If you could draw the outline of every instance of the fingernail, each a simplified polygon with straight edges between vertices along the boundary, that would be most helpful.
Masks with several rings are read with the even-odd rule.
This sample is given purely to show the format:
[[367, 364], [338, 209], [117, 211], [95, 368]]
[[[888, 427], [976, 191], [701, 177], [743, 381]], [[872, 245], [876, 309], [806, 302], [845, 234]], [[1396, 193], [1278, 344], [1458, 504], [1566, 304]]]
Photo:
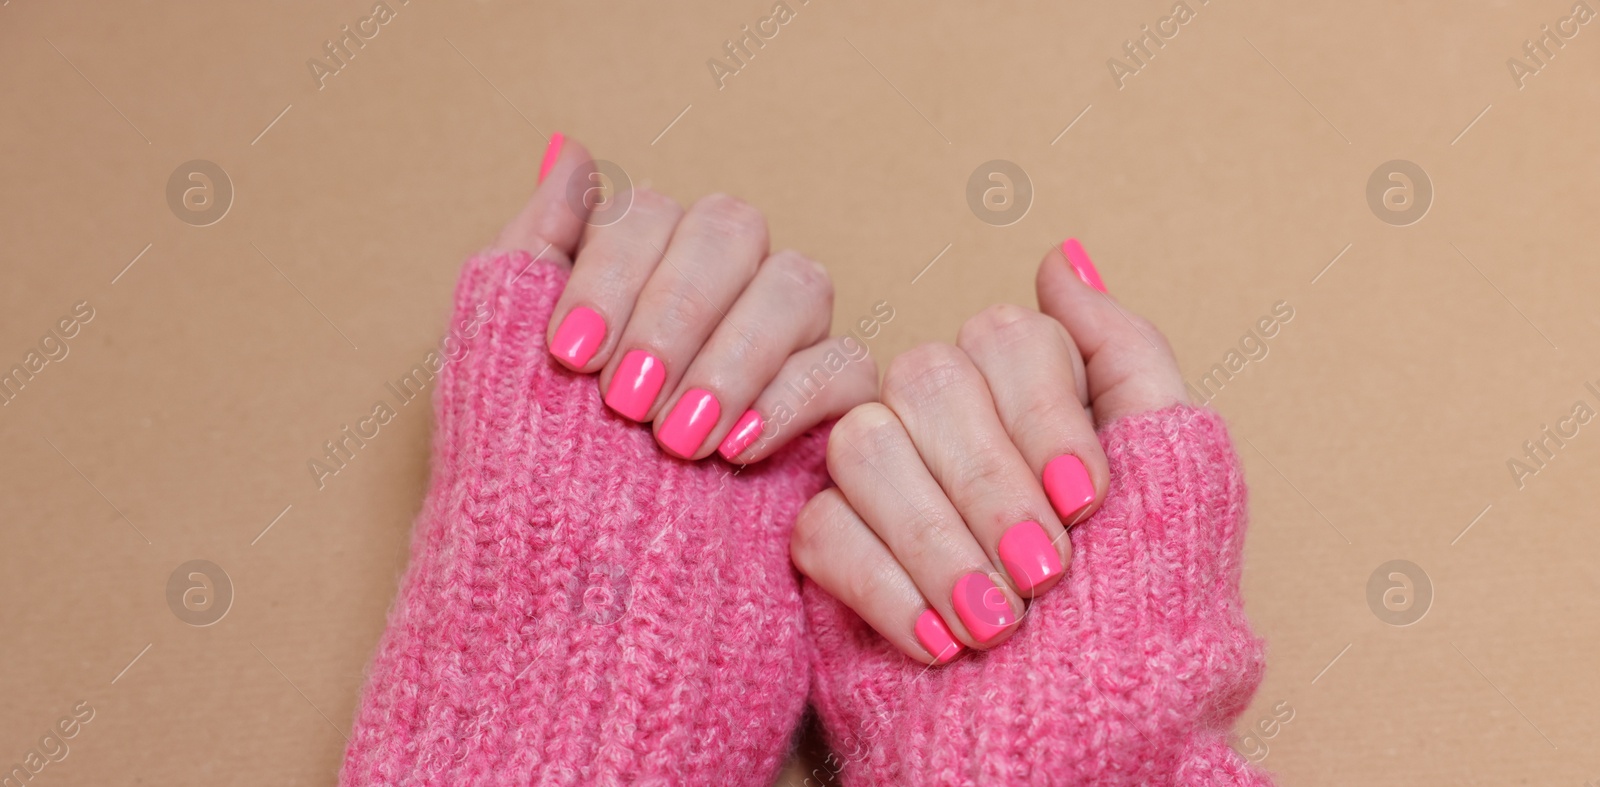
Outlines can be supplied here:
[[998, 546], [999, 555], [1011, 578], [1021, 590], [1030, 591], [1043, 586], [1062, 574], [1063, 570], [1058, 551], [1041, 525], [1033, 521], [1023, 521], [1010, 527], [1002, 537]]
[[756, 441], [763, 429], [763, 420], [757, 410], [751, 409], [744, 413], [718, 448], [718, 452], [725, 460], [732, 461]]
[[1064, 523], [1072, 525], [1074, 516], [1095, 500], [1094, 485], [1086, 468], [1080, 459], [1070, 454], [1064, 454], [1051, 460], [1045, 467], [1042, 480], [1047, 496]]
[[931, 656], [935, 657], [935, 664], [946, 664], [960, 655], [964, 648], [956, 639], [940, 616], [931, 609], [923, 612], [915, 624], [914, 631], [919, 642]]
[[720, 403], [714, 395], [702, 389], [691, 389], [682, 396], [670, 412], [660, 428], [659, 437], [662, 444], [681, 458], [691, 458], [709, 434], [720, 416]]
[[974, 638], [981, 642], [987, 642], [1001, 633], [1018, 619], [1003, 591], [982, 573], [974, 572], [964, 576], [957, 582], [953, 592], [953, 604], [958, 615]]
[[593, 357], [603, 342], [606, 330], [606, 323], [598, 313], [586, 307], [579, 306], [572, 309], [558, 327], [551, 345], [551, 353], [575, 370], [587, 364]]
[[559, 132], [554, 132], [550, 136], [540, 169], [537, 182], [542, 183], [550, 170], [558, 159], [565, 137]]
[[1100, 292], [1108, 292], [1097, 270], [1079, 241], [1074, 238], [1070, 238], [1063, 242], [1061, 248], [1069, 263], [1082, 281]]
[[646, 351], [634, 350], [625, 355], [616, 371], [605, 398], [605, 403], [620, 414], [636, 421], [643, 421], [665, 381], [665, 370], [661, 361]]

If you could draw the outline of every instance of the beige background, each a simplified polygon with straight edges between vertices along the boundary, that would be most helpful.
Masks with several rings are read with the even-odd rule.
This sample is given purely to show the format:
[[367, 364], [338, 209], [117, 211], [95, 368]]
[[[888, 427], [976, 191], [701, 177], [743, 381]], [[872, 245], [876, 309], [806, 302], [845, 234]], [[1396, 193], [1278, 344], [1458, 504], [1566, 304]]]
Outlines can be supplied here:
[[[1593, 308], [1600, 28], [1589, 24], [1519, 90], [1505, 61], [1572, 10], [1566, 1], [1460, 4], [1189, 2], [1193, 19], [1119, 90], [1106, 61], [1172, 10], [1171, 2], [874, 4], [788, 0], [795, 17], [720, 91], [706, 63], [772, 3], [542, 4], [390, 0], [395, 17], [320, 91], [305, 62], [373, 9], [368, 3], [7, 3], [0, 5], [1, 160], [0, 369], [19, 363], [73, 304], [88, 299], [95, 317], [0, 413], [0, 631], [0, 763], [18, 762], [57, 719], [85, 700], [97, 715], [33, 784], [328, 784], [334, 779], [364, 667], [398, 576], [426, 471], [429, 414], [418, 399], [319, 492], [305, 465], [440, 339], [458, 261], [487, 240], [531, 190], [545, 135], [558, 129], [681, 200], [724, 189], [768, 209], [775, 239], [825, 260], [838, 282], [837, 327], [889, 299], [897, 315], [872, 347], [882, 360], [922, 340], [951, 340], [963, 317], [996, 300], [1032, 304], [1032, 267], [1065, 234], [1082, 237], [1118, 298], [1163, 326], [1196, 381], [1281, 300], [1296, 316], [1212, 402], [1231, 422], [1254, 492], [1245, 586], [1248, 612], [1270, 644], [1270, 670], [1242, 729], [1288, 703], [1294, 718], [1266, 743], [1265, 764], [1287, 784], [1577, 784], [1600, 778], [1595, 483], [1600, 424], [1586, 426], [1520, 491], [1506, 463], [1582, 400], [1599, 410], [1600, 344]], [[210, 628], [180, 623], [164, 595], [168, 574], [192, 558], [215, 560], [232, 579], [233, 608]], [[1390, 559], [1412, 560], [1431, 579], [1433, 608], [1411, 627], [1385, 625], [1368, 605], [1367, 577]], [[1386, 224], [1365, 198], [1369, 175], [1391, 158], [1416, 162], [1436, 191], [1429, 212], [1411, 227]], [[236, 190], [228, 213], [212, 227], [189, 226], [164, 196], [172, 172], [193, 158], [216, 162]], [[967, 206], [967, 178], [990, 159], [1015, 161], [1035, 189], [1024, 219], [991, 227]]]

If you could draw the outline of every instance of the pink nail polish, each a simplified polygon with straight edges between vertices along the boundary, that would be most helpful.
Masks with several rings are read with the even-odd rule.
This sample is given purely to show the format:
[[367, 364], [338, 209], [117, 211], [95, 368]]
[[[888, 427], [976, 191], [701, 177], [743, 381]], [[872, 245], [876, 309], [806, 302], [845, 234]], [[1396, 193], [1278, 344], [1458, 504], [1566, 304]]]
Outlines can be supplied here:
[[1009, 575], [1021, 590], [1028, 591], [1042, 587], [1062, 574], [1063, 570], [1058, 551], [1041, 525], [1033, 521], [1023, 521], [1010, 527], [1002, 537], [998, 546], [999, 555]]
[[606, 323], [598, 313], [586, 307], [578, 306], [571, 310], [558, 327], [550, 347], [553, 355], [575, 370], [588, 363], [593, 357], [603, 342], [606, 330]]
[[665, 380], [666, 373], [662, 361], [644, 350], [633, 350], [625, 355], [617, 369], [604, 400], [607, 405], [622, 415], [636, 421], [643, 421], [648, 413]]
[[957, 582], [952, 595], [954, 608], [969, 632], [980, 642], [986, 642], [994, 638], [1019, 619], [1012, 609], [1004, 592], [982, 573], [974, 572], [964, 576]]
[[702, 389], [691, 389], [683, 395], [662, 423], [658, 436], [661, 443], [680, 458], [691, 458], [709, 434], [720, 416], [720, 403], [714, 395]]
[[1076, 456], [1065, 454], [1051, 460], [1045, 467], [1042, 480], [1047, 496], [1064, 523], [1071, 525], [1075, 515], [1093, 502], [1095, 498], [1095, 488], [1086, 467]]
[[931, 609], [923, 612], [916, 622], [914, 631], [918, 641], [930, 655], [935, 658], [935, 664], [942, 665], [948, 663], [960, 655], [965, 648], [954, 636], [940, 616]]
[[558, 159], [565, 137], [559, 132], [554, 132], [550, 136], [540, 169], [537, 182], [542, 183], [550, 170]]
[[1079, 241], [1074, 238], [1070, 238], [1063, 242], [1061, 248], [1069, 263], [1082, 281], [1100, 292], [1108, 292], [1097, 270]]
[[725, 460], [732, 461], [755, 442], [762, 432], [764, 423], [759, 413], [751, 408], [744, 413], [718, 448], [718, 452]]

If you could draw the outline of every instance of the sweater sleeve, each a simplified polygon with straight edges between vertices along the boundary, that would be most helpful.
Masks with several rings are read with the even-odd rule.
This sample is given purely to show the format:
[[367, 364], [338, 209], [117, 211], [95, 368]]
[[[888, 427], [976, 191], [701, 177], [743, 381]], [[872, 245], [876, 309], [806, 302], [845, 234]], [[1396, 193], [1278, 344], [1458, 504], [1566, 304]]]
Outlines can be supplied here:
[[749, 469], [669, 458], [656, 446], [648, 429], [605, 410], [594, 376], [571, 373], [553, 361], [545, 346], [546, 325], [567, 278], [563, 264], [509, 252], [478, 255], [463, 267], [447, 339], [439, 351], [431, 482], [414, 527], [410, 561], [367, 676], [340, 779], [346, 785], [481, 784], [770, 784], [782, 763], [805, 705], [807, 677], [798, 581], [788, 559], [789, 532], [798, 507], [826, 482], [821, 463], [825, 434], [804, 435], [778, 456]]
[[834, 753], [826, 765], [849, 785], [1103, 784], [1108, 785], [1270, 785], [1269, 779], [1228, 746], [1229, 727], [1246, 706], [1264, 671], [1263, 649], [1243, 614], [1239, 585], [1245, 517], [1245, 490], [1238, 461], [1221, 418], [1209, 410], [1177, 407], [1118, 420], [1100, 434], [1110, 463], [1111, 487], [1097, 515], [1070, 530], [1073, 552], [1066, 581], [1033, 603], [1021, 628], [1004, 645], [934, 669], [905, 658], [847, 608], [808, 582], [804, 591], [812, 634], [813, 700]]

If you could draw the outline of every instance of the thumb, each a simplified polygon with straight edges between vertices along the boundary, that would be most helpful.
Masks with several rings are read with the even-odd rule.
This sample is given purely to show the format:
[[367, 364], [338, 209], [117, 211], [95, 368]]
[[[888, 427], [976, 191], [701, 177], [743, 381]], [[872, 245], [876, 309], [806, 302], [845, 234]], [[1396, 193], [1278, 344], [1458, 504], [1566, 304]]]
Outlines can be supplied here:
[[503, 228], [495, 243], [497, 248], [526, 250], [537, 256], [550, 251], [558, 252], [569, 261], [575, 256], [590, 210], [588, 199], [589, 185], [595, 174], [594, 163], [588, 151], [579, 143], [556, 132], [551, 135], [540, 167], [538, 187], [522, 210]]
[[1126, 310], [1108, 294], [1096, 268], [1077, 239], [1069, 239], [1045, 255], [1035, 279], [1040, 311], [1061, 323], [1070, 334], [1084, 360], [1089, 397], [1097, 428], [1103, 427], [1119, 418], [1190, 401], [1168, 340], [1149, 321]]

